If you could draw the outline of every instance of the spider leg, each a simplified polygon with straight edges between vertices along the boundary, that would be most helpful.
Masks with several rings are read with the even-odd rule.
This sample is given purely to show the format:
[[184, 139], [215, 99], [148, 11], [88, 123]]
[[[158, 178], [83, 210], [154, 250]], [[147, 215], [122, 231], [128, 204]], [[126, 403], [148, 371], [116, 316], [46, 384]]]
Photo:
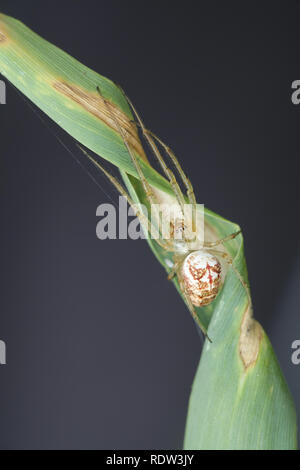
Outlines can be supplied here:
[[176, 276], [177, 274], [178, 279], [181, 289], [182, 292], [186, 301], [187, 306], [192, 316], [196, 323], [200, 328], [203, 333], [208, 340], [212, 343], [212, 341], [208, 336], [206, 327], [203, 324], [199, 318], [196, 312], [195, 308], [190, 299], [185, 289], [183, 281], [180, 273], [180, 269], [177, 269]]
[[[97, 86], [97, 90], [102, 99], [114, 122], [131, 158], [133, 164], [137, 172], [139, 178], [142, 184], [146, 197], [149, 202], [151, 209], [155, 211], [156, 219], [160, 225], [160, 217], [158, 209], [158, 202], [156, 197], [152, 190], [150, 185], [145, 177], [141, 166], [137, 158], [128, 141], [125, 133], [119, 123], [110, 107], [109, 101], [104, 98], [102, 94], [99, 86]], [[159, 236], [161, 235], [160, 230], [158, 230]], [[169, 252], [171, 248], [171, 244], [169, 250]]]
[[167, 277], [167, 279], [171, 281], [176, 275], [176, 271], [174, 269], [170, 271]]
[[158, 233], [155, 227], [152, 227], [150, 233], [149, 226], [149, 220], [142, 211], [139, 211], [131, 198], [125, 189], [116, 178], [112, 175], [96, 160], [84, 149], [79, 145], [77, 144], [78, 148], [82, 151], [97, 168], [101, 170], [108, 179], [123, 197], [125, 197], [128, 203], [134, 210], [136, 215], [140, 221], [142, 225], [149, 233], [153, 234], [153, 232], [152, 231], [156, 231], [154, 234], [157, 238], [156, 241], [161, 247], [167, 251], [170, 251], [170, 246], [164, 239], [164, 241], [160, 238]]
[[177, 274], [177, 270], [179, 266], [179, 264], [177, 261], [173, 266], [169, 273], [168, 274], [167, 278], [168, 280], [172, 280]]
[[221, 239], [214, 242], [205, 242], [204, 241], [203, 246], [208, 248], [210, 247], [214, 247], [224, 243], [237, 237], [241, 232], [241, 230], [238, 231], [227, 236]]
[[[164, 144], [151, 132], [146, 128], [142, 120], [130, 99], [127, 96], [120, 86], [119, 87], [131, 107], [144, 136], [152, 150], [160, 165], [165, 174], [168, 179], [173, 190], [178, 203], [180, 205], [181, 211], [184, 217], [184, 212], [185, 200], [182, 192], [174, 174], [170, 168], [166, 164], [163, 157], [154, 141], [155, 138], [165, 149], [174, 163], [176, 167], [179, 172], [181, 177], [184, 176], [185, 180], [183, 181], [188, 181], [183, 172], [180, 166], [178, 161], [175, 156], [170, 154], [170, 149]], [[193, 231], [195, 231], [194, 228], [194, 213], [193, 216]], [[190, 204], [192, 202], [189, 200]], [[193, 200], [193, 205], [195, 202]], [[192, 194], [194, 194], [192, 190]], [[194, 211], [194, 205], [193, 208]]]
[[182, 168], [177, 158], [174, 153], [169, 146], [164, 143], [159, 137], [155, 135], [152, 131], [148, 130], [147, 132], [161, 145], [169, 156], [171, 160], [178, 172], [186, 188], [187, 192], [188, 202], [192, 205], [193, 213], [193, 231], [195, 231], [196, 204], [197, 204], [193, 188], [191, 182], [187, 177]]
[[235, 266], [232, 257], [228, 254], [224, 252], [216, 250], [210, 250], [214, 255], [220, 256], [231, 266], [236, 275], [246, 292], [250, 305], [252, 305], [252, 300], [250, 294], [249, 287], [245, 281], [244, 280], [239, 271]]

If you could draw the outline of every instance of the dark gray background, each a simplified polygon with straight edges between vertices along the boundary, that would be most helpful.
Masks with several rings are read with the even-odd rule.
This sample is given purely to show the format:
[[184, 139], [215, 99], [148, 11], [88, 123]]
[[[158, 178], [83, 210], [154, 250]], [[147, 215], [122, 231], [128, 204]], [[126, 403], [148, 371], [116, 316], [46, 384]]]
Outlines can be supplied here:
[[[96, 206], [109, 200], [70, 157], [12, 87], [7, 86], [7, 105], [0, 107], [1, 141], [1, 251], [0, 338], [7, 342], [7, 365], [0, 368], [0, 448], [147, 448], [174, 448], [181, 447], [189, 392], [201, 350], [201, 343], [189, 314], [144, 241], [98, 241], [95, 234]], [[142, 114], [148, 126], [173, 147], [194, 183], [198, 201], [227, 218], [240, 224], [243, 229], [256, 318], [262, 323], [273, 343], [300, 410], [300, 368], [291, 364], [291, 342], [299, 337], [299, 281], [300, 266], [298, 205], [300, 108], [291, 103], [291, 82], [300, 78], [300, 58], [299, 7], [296, 2], [243, 2], [242, 7], [238, 2], [104, 1], [13, 1], [1, 1], [1, 11], [16, 17], [46, 38], [100, 73], [122, 84]], [[118, 196], [102, 178], [100, 184], [117, 200]]]

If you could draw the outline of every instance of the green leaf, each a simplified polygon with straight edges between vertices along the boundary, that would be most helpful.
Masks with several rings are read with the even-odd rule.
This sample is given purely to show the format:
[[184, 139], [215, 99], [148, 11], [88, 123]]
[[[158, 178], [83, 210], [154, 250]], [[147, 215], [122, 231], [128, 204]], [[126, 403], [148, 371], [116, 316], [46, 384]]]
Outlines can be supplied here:
[[88, 148], [128, 173], [137, 176], [136, 170], [115, 124], [97, 89], [99, 87], [104, 98], [111, 103], [118, 121], [128, 136], [147, 178], [153, 185], [170, 192], [170, 189], [164, 178], [149, 165], [137, 134], [136, 128], [131, 121], [132, 115], [126, 100], [120, 89], [111, 81], [86, 67], [66, 53], [43, 39], [20, 22], [10, 17], [0, 14], [0, 72], [16, 87], [61, 127], [77, 140]]
[[[297, 449], [297, 434], [296, 415], [293, 401], [268, 338], [260, 325], [253, 319], [246, 291], [231, 268], [226, 277], [225, 285], [215, 301], [207, 307], [197, 308], [197, 313], [202, 322], [208, 326], [208, 335], [212, 340], [212, 344], [206, 339], [192, 389], [189, 406], [184, 446], [186, 450], [202, 449]], [[239, 227], [206, 209], [205, 214], [206, 231], [210, 232], [214, 230], [219, 239], [237, 231]], [[242, 236], [226, 244], [229, 253], [233, 256], [235, 265], [247, 282], [247, 275]], [[133, 178], [127, 178], [126, 184], [136, 202], [145, 203], [140, 183]], [[167, 260], [171, 258], [171, 254], [167, 253], [152, 240], [147, 241], [160, 263], [169, 271]], [[176, 279], [175, 286], [184, 300]]]
[[[205, 308], [197, 308], [197, 315], [207, 327], [212, 344], [206, 339], [192, 390], [189, 407], [184, 445], [186, 449], [296, 449], [296, 416], [293, 402], [270, 343], [261, 326], [253, 319], [246, 290], [233, 269], [229, 267], [222, 290], [214, 302]], [[51, 118], [77, 140], [93, 151], [119, 168], [125, 184], [133, 200], [137, 203], [147, 204], [143, 188], [131, 159], [118, 130], [97, 90], [98, 85], [103, 96], [112, 106], [117, 120], [130, 141], [148, 182], [159, 191], [161, 202], [171, 199], [172, 193], [169, 183], [149, 164], [132, 120], [132, 114], [122, 92], [114, 83], [89, 69], [62, 51], [41, 38], [15, 19], [0, 14], [0, 69], [2, 74]], [[239, 230], [239, 227], [205, 208], [205, 239], [211, 241], [224, 237]], [[243, 246], [243, 236], [239, 236], [224, 245], [226, 250], [234, 260], [234, 265], [244, 279], [248, 283]], [[172, 253], [164, 251], [155, 241], [148, 239], [148, 244], [159, 262], [169, 272]], [[175, 278], [174, 285], [184, 301], [184, 297]]]

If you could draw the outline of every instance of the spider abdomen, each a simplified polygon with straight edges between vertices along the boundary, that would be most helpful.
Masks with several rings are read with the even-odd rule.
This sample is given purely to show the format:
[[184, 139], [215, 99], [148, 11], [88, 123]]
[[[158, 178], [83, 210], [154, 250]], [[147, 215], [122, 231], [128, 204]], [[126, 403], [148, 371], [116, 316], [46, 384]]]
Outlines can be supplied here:
[[189, 254], [185, 259], [182, 266], [182, 277], [185, 289], [193, 305], [200, 307], [207, 305], [213, 301], [217, 295], [221, 284], [221, 264], [217, 258], [205, 250], [199, 250]]

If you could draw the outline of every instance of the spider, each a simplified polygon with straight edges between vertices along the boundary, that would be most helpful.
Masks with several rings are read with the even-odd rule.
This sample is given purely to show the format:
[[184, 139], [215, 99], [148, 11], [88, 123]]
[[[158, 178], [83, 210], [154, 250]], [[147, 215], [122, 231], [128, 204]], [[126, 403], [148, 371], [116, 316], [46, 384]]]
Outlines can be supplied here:
[[[141, 118], [130, 100], [121, 88], [121, 90], [135, 116], [133, 123], [140, 128], [144, 137], [161, 167], [172, 188], [179, 210], [180, 215], [170, 223], [170, 237], [163, 237], [161, 232], [157, 225], [152, 223], [152, 219], [149, 227], [149, 220], [145, 215], [142, 210], [138, 210], [131, 197], [121, 183], [83, 148], [79, 144], [78, 146], [97, 168], [101, 170], [113, 185], [133, 208], [142, 225], [151, 235], [164, 250], [172, 254], [172, 264], [167, 279], [177, 278], [187, 306], [196, 323], [210, 342], [206, 328], [197, 315], [195, 308], [206, 306], [214, 301], [221, 289], [224, 279], [224, 270], [221, 259], [231, 266], [247, 293], [250, 302], [249, 288], [234, 265], [233, 260], [228, 253], [216, 248], [228, 241], [233, 239], [240, 235], [241, 229], [221, 239], [211, 242], [203, 241], [201, 248], [195, 246], [195, 238], [189, 234], [195, 235], [195, 216], [197, 209], [197, 203], [192, 185], [181, 167], [177, 158], [171, 149], [158, 137], [151, 131], [146, 128]], [[143, 172], [142, 167], [131, 146], [124, 130], [119, 123], [108, 100], [103, 97], [100, 87], [96, 88], [111, 117], [116, 129], [122, 138], [142, 185], [146, 199], [151, 208], [159, 206], [158, 192], [149, 184]], [[173, 172], [167, 165], [158, 147], [159, 145], [163, 148], [177, 171], [186, 190], [186, 196], [182, 191]], [[192, 210], [191, 220], [186, 220], [184, 216], [185, 212], [186, 198]]]

